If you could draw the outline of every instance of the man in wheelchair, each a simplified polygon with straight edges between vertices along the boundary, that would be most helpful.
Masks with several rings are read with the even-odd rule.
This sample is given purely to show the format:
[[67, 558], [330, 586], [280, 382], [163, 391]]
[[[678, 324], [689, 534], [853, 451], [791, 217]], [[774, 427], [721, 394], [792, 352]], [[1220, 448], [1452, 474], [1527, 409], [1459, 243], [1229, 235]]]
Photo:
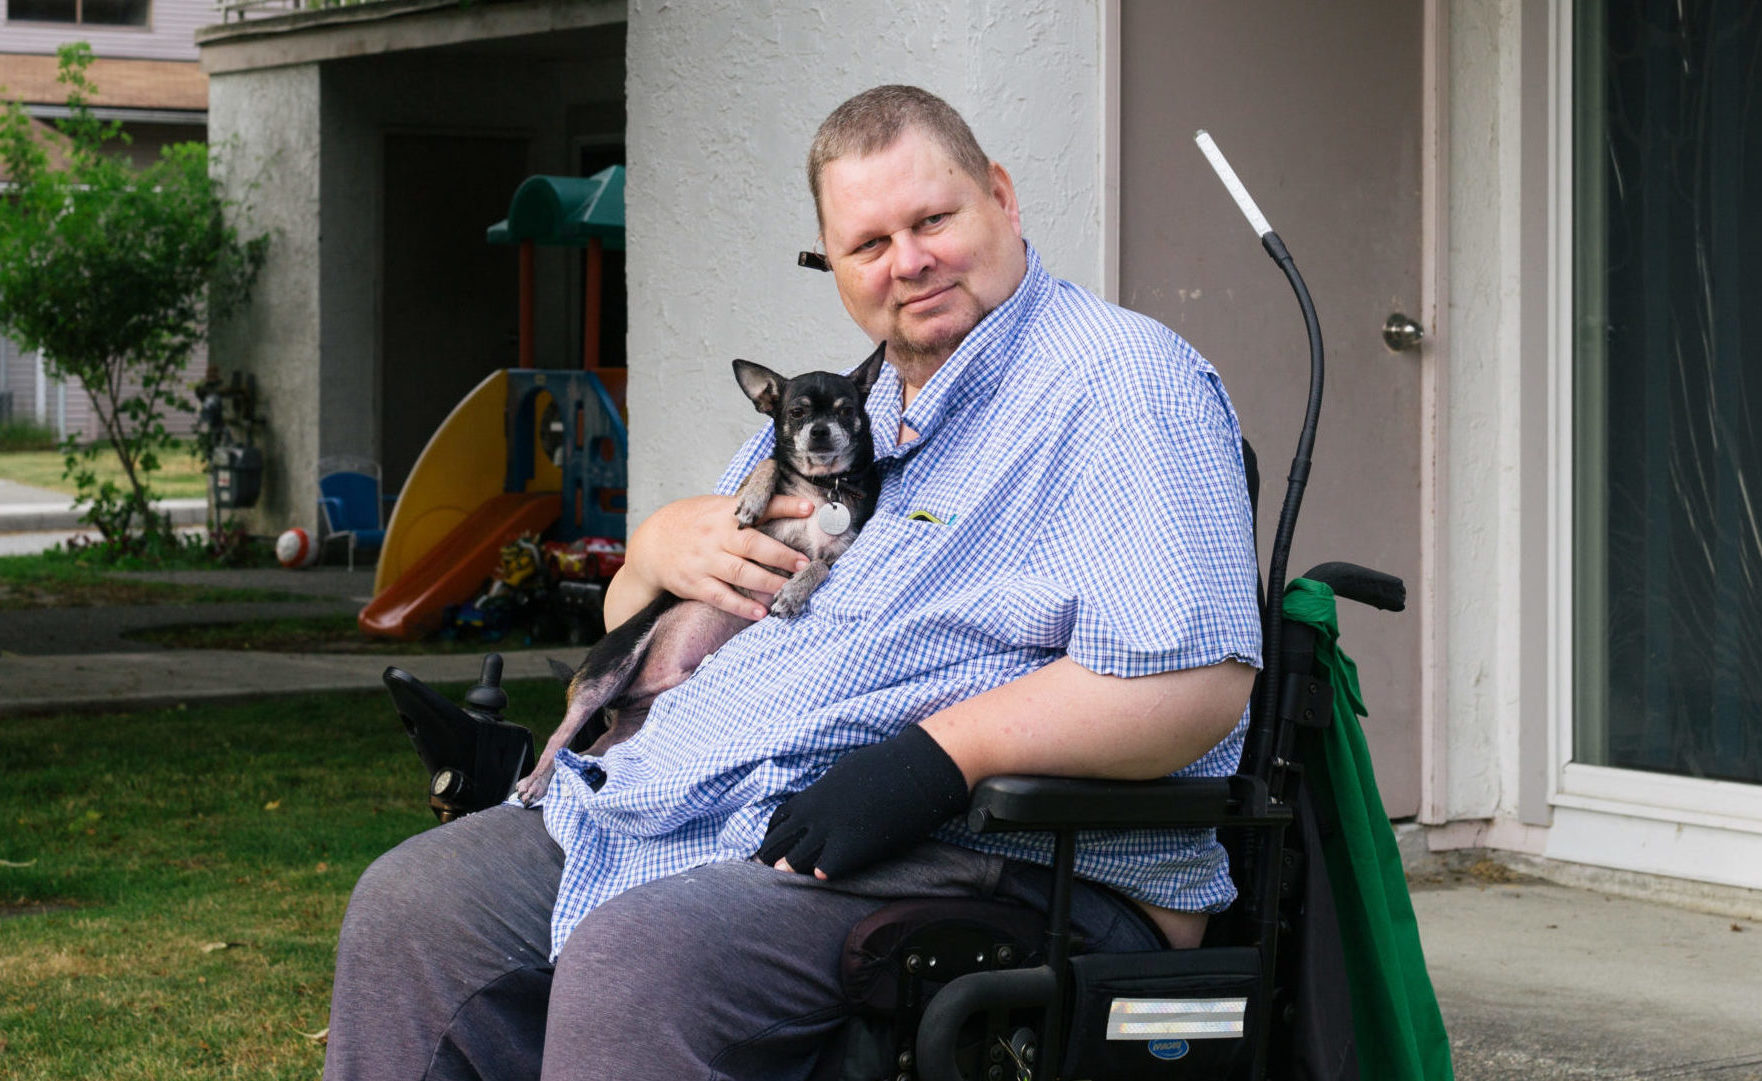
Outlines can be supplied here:
[[[757, 620], [655, 704], [641, 733], [598, 759], [565, 753], [540, 810], [502, 805], [416, 836], [375, 862], [358, 883], [340, 934], [326, 1078], [786, 1078], [822, 1074], [852, 1007], [841, 970], [850, 929], [892, 902], [928, 898], [996, 900], [1036, 919], [1054, 903], [1047, 835], [974, 833], [959, 817], [976, 782], [1005, 773], [1111, 778], [1226, 777], [1236, 770], [1262, 641], [1253, 533], [1238, 423], [1215, 370], [1172, 331], [1050, 276], [1024, 238], [1013, 184], [946, 103], [916, 88], [884, 86], [851, 98], [822, 124], [808, 159], [826, 259], [846, 309], [890, 361], [868, 403], [883, 480], [877, 512], [800, 617], [779, 620], [734, 587], [767, 594], [799, 556], [754, 530], [735, 530], [729, 492], [769, 448], [769, 428], [747, 444], [712, 495], [667, 505], [641, 524], [606, 601], [612, 625], [665, 589]], [[1084, 833], [1074, 849], [1078, 883], [1060, 898], [1080, 951], [1104, 954], [1193, 946], [1235, 895], [1224, 852], [1209, 828]], [[823, 358], [758, 358], [787, 372], [823, 366]], [[778, 498], [772, 515], [805, 515], [797, 500]]]

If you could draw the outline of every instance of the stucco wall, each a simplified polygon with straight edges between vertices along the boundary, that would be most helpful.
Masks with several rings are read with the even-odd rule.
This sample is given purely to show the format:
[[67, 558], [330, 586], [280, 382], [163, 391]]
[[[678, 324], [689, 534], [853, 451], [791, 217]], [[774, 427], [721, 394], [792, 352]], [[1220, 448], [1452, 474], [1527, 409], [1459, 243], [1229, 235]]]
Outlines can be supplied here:
[[806, 148], [821, 119], [842, 100], [872, 85], [913, 82], [942, 95], [966, 116], [982, 146], [1013, 173], [1023, 208], [1024, 229], [1054, 273], [1098, 290], [1102, 280], [1102, 81], [1098, 4], [1058, 0], [1002, 6], [982, 0], [909, 0], [855, 3], [630, 0], [628, 25], [630, 386], [632, 523], [668, 499], [706, 491], [758, 419], [734, 385], [728, 362], [742, 356], [789, 373], [859, 361], [870, 345], [844, 313], [829, 276], [795, 267], [796, 252], [813, 244], [816, 226], [804, 174]]
[[310, 464], [316, 461], [319, 418], [319, 333], [320, 177], [319, 173], [320, 73], [316, 63], [233, 74], [210, 81], [210, 138], [228, 194], [247, 205], [241, 223], [246, 234], [269, 233], [271, 252], [248, 307], [235, 318], [212, 329], [209, 360], [225, 375], [236, 369], [254, 373], [273, 438], [266, 451], [263, 498], [251, 519], [260, 530], [310, 522], [315, 512], [316, 480]]

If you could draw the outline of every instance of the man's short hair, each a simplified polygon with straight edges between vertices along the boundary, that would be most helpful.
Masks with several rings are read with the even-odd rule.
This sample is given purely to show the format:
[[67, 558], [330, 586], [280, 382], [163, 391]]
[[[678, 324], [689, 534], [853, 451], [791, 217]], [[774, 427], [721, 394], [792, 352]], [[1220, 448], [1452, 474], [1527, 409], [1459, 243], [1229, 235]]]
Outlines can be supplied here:
[[928, 134], [960, 169], [966, 172], [984, 189], [990, 187], [989, 158], [980, 147], [964, 119], [946, 101], [918, 87], [897, 84], [876, 87], [852, 97], [835, 109], [821, 125], [808, 152], [808, 178], [818, 219], [821, 213], [821, 175], [831, 161], [850, 156], [865, 156], [887, 149], [907, 128], [916, 128]]

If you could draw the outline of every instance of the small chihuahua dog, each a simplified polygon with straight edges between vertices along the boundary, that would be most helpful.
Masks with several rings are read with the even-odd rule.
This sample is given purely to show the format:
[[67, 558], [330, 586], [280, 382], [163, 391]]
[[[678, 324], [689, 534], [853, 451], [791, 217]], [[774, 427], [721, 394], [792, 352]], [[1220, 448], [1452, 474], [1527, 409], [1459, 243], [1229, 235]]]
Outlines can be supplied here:
[[[736, 491], [735, 516], [740, 528], [756, 527], [809, 557], [808, 566], [792, 575], [771, 601], [770, 613], [787, 618], [797, 615], [874, 510], [878, 484], [871, 431], [864, 406], [885, 357], [884, 342], [849, 377], [822, 371], [787, 379], [762, 366], [741, 359], [732, 362], [738, 383], [759, 412], [772, 418], [775, 437], [774, 455], [756, 466]], [[529, 805], [547, 791], [557, 752], [573, 742], [596, 712], [605, 708], [609, 724], [588, 751], [597, 755], [636, 733], [654, 697], [686, 680], [703, 659], [748, 625], [747, 620], [709, 605], [664, 593], [591, 648], [568, 682], [566, 714], [531, 773], [515, 786], [521, 801]], [[761, 521], [774, 494], [807, 498], [817, 506], [809, 517]]]

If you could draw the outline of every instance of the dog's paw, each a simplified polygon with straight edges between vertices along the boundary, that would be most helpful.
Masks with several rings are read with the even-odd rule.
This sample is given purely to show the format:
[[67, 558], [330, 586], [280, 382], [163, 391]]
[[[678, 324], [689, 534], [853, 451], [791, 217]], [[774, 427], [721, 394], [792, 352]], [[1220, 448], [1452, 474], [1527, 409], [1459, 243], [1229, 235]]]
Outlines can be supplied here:
[[776, 461], [768, 458], [756, 465], [736, 490], [734, 514], [739, 528], [750, 528], [762, 521], [775, 491]]
[[792, 618], [798, 615], [805, 609], [809, 592], [793, 590], [786, 586], [774, 598], [769, 610], [772, 615], [784, 618]]
[[734, 510], [734, 515], [737, 525], [741, 528], [752, 528], [760, 522], [769, 504], [769, 493], [758, 491], [747, 492], [743, 491], [737, 500]]
[[554, 771], [554, 765], [549, 761], [544, 761], [533, 772], [516, 783], [514, 792], [525, 806], [530, 806], [546, 794]]

